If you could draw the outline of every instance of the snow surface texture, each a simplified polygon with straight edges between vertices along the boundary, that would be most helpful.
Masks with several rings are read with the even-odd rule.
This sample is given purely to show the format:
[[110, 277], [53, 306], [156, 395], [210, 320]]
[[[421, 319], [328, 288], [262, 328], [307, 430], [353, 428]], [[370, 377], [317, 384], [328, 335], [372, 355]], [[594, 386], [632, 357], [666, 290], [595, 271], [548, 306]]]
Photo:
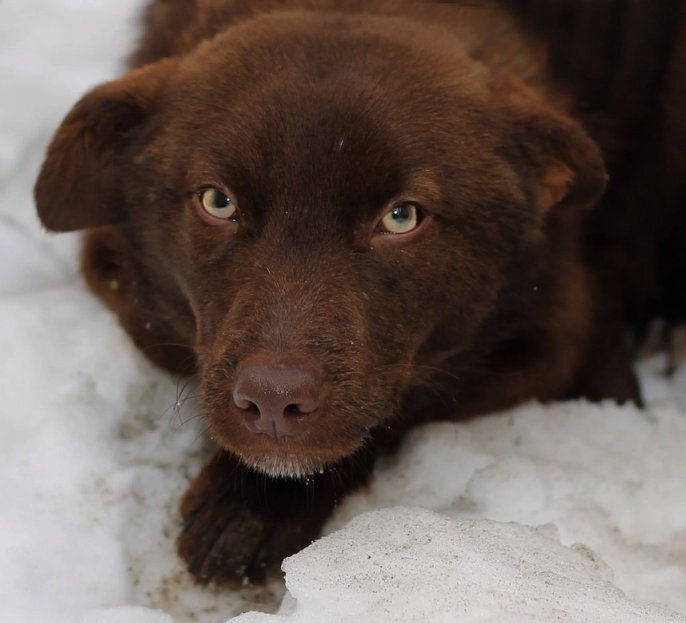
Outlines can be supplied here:
[[682, 616], [666, 613], [663, 609], [632, 603], [611, 582], [612, 572], [585, 547], [565, 548], [555, 538], [514, 523], [506, 524], [482, 520], [469, 520], [458, 523], [425, 510], [404, 508], [379, 511], [357, 517], [345, 529], [321, 540], [286, 562], [287, 584], [292, 598], [283, 609], [284, 615], [248, 614], [236, 619], [237, 623], [262, 623], [284, 621], [322, 621], [360, 623], [390, 623], [394, 621], [469, 622], [536, 621], [600, 621], [622, 623], [653, 621], [684, 621]]
[[[178, 384], [143, 361], [108, 312], [86, 292], [77, 275], [76, 236], [45, 236], [35, 219], [30, 192], [47, 141], [64, 114], [86, 89], [117, 74], [135, 36], [140, 0], [97, 3], [87, 0], [4, 0], [0, 2], [0, 378], [0, 623], [221, 623], [247, 610], [276, 610], [284, 590], [280, 583], [234, 592], [195, 588], [174, 554], [178, 498], [203, 459], [202, 421], [195, 417], [193, 387]], [[669, 380], [661, 374], [665, 364], [658, 357], [641, 366], [648, 410], [577, 402], [544, 407], [534, 403], [468, 424], [432, 424], [414, 432], [396, 457], [382, 461], [370, 487], [346, 500], [328, 526], [331, 533], [362, 512], [387, 507], [409, 506], [364, 515], [285, 562], [288, 592], [277, 615], [247, 613], [234, 620], [244, 623], [285, 620], [301, 623], [415, 621], [447, 622], [522, 621], [686, 621], [686, 369]]]

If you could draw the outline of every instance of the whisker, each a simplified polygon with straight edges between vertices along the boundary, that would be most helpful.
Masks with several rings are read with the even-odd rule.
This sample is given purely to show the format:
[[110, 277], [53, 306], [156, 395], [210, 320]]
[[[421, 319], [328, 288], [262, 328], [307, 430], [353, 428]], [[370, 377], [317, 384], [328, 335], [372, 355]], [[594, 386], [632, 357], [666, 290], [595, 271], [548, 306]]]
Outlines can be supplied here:
[[[201, 418], [205, 423], [194, 437], [192, 441], [193, 445], [201, 439], [206, 438], [211, 435], [211, 429], [209, 423], [207, 423], [205, 419]], [[202, 414], [198, 414], [197, 418], [200, 418]]]
[[187, 349], [192, 350], [192, 346], [188, 344], [172, 342], [153, 342], [155, 343], [146, 344], [143, 349], [147, 348], [164, 347], [169, 346], [174, 347], [178, 347]]
[[184, 396], [185, 393], [194, 379], [192, 377], [183, 381], [183, 385], [179, 388], [180, 384], [182, 383], [182, 379], [177, 380], [176, 395], [176, 401], [165, 411], [165, 415], [170, 410], [172, 410], [172, 415], [170, 419], [169, 425], [171, 425], [174, 417], [178, 417], [181, 426], [183, 426], [184, 421], [181, 415], [181, 408], [190, 400], [200, 396], [199, 392], [194, 391], [190, 391], [188, 395]]
[[423, 364], [411, 362], [403, 362], [405, 363], [384, 364], [376, 368], [373, 372], [380, 372], [395, 368], [411, 368], [412, 370], [425, 371], [451, 378], [457, 381], [462, 381], [464, 377], [459, 375], [478, 374], [501, 378], [516, 375], [515, 371], [511, 372], [507, 371], [488, 369], [475, 366], [451, 366], [450, 370], [435, 365]]
[[204, 420], [204, 413], [198, 413], [186, 419], [180, 421], [179, 425], [174, 428], [174, 432], [178, 432], [180, 430], [186, 425], [194, 421], [199, 420]]

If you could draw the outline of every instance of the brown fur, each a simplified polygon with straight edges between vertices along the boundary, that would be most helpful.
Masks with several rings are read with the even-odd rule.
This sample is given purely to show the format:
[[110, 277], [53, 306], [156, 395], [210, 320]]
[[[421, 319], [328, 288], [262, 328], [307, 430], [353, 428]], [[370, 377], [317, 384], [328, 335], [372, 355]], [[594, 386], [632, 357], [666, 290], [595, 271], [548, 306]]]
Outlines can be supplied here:
[[[534, 2], [504, 2], [507, 8], [395, 1], [271, 0], [171, 0], [154, 2], [129, 75], [94, 90], [75, 106], [54, 138], [35, 189], [38, 211], [46, 226], [57, 231], [87, 228], [83, 271], [91, 288], [110, 306], [141, 349], [159, 365], [178, 374], [198, 373], [206, 418], [221, 449], [190, 489], [182, 507], [186, 523], [179, 550], [199, 579], [228, 579], [237, 569], [253, 578], [260, 566], [297, 550], [314, 536], [339, 495], [365, 481], [378, 450], [392, 448], [408, 427], [427, 419], [469, 417], [536, 397], [545, 400], [584, 395], [594, 398], [639, 399], [624, 335], [626, 317], [643, 320], [651, 311], [678, 309], [666, 292], [675, 270], [659, 271], [664, 260], [650, 256], [651, 274], [634, 288], [604, 242], [620, 231], [607, 214], [641, 212], [620, 202], [622, 189], [611, 183], [608, 203], [595, 207], [607, 186], [606, 160], [612, 172], [629, 170], [633, 127], [603, 101], [590, 105], [587, 86], [565, 69], [565, 56], [549, 42], [557, 23]], [[324, 379], [323, 404], [303, 435], [278, 439], [249, 431], [231, 397], [237, 375], [254, 357], [313, 369]], [[672, 100], [683, 97], [683, 60], [670, 64], [671, 47], [639, 76], [653, 88], [666, 84], [658, 117], [653, 100], [634, 96], [631, 122], [661, 123], [674, 143], [656, 142], [672, 169], [658, 176], [662, 214], [671, 219], [671, 244], [683, 256], [683, 217], [672, 206], [684, 187], [673, 183], [682, 174], [683, 118]], [[417, 231], [401, 236], [381, 236], [374, 227], [393, 199], [408, 198], [426, 207], [427, 218]], [[230, 190], [237, 199], [241, 221], [212, 226], [197, 213], [197, 192], [208, 186]], [[278, 474], [309, 475], [307, 480], [284, 480]], [[654, 226], [645, 234], [654, 242], [661, 236]], [[597, 63], [612, 66], [599, 50]]]

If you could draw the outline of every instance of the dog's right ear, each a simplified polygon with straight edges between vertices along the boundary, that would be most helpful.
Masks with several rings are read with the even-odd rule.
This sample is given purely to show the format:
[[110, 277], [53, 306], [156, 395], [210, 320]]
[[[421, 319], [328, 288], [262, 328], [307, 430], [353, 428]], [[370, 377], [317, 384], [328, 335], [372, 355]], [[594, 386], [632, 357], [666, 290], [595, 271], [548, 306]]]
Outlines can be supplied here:
[[39, 216], [44, 226], [51, 231], [70, 231], [118, 223], [121, 218], [121, 196], [120, 161], [122, 152], [130, 142], [137, 129], [146, 121], [158, 100], [175, 62], [171, 60], [163, 60], [137, 70], [118, 80], [97, 87], [81, 99], [67, 115], [52, 140], [34, 189], [34, 194]]

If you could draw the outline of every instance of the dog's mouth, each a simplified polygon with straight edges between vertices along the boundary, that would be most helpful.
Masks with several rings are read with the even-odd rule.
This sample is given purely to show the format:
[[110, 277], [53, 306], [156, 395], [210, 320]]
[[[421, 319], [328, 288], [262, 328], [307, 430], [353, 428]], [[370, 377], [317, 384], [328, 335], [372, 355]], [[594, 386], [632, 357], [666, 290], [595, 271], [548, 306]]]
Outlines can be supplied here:
[[301, 478], [325, 473], [360, 450], [367, 442], [371, 435], [361, 435], [344, 439], [339, 438], [327, 446], [320, 442], [314, 443], [286, 438], [273, 438], [262, 435], [249, 437], [235, 436], [228, 438], [216, 434], [214, 438], [248, 467], [256, 471], [272, 477], [287, 478]]
[[280, 478], [300, 479], [317, 474], [323, 474], [340, 461], [341, 457], [314, 452], [309, 456], [299, 452], [291, 452], [287, 451], [271, 451], [263, 454], [249, 453], [238, 453], [240, 460], [250, 468], [271, 477]]
[[208, 373], [204, 376], [202, 387], [206, 417], [215, 441], [253, 470], [274, 477], [301, 478], [318, 474], [354, 455], [369, 442], [372, 430], [382, 424], [395, 410], [395, 401], [388, 394], [389, 386], [382, 387], [381, 379], [374, 375], [359, 374], [342, 380], [322, 373], [317, 366], [294, 365], [292, 358], [286, 362], [282, 358], [264, 357], [242, 360], [232, 375]]
[[256, 431], [236, 408], [206, 412], [214, 440], [244, 463], [247, 467], [271, 477], [292, 478], [302, 478], [325, 472], [358, 452], [370, 442], [374, 426], [379, 424], [378, 420], [361, 422], [362, 418], [352, 418], [351, 414], [336, 410], [318, 414], [317, 419], [301, 432], [298, 428], [293, 429], [296, 434], [288, 435], [270, 431]]

